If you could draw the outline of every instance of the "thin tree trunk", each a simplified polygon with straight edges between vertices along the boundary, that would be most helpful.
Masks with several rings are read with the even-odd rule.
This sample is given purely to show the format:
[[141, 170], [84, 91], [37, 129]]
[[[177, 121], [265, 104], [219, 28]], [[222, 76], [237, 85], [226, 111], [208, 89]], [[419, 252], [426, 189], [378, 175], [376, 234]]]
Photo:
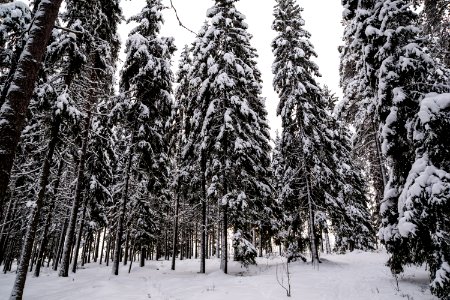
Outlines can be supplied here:
[[[172, 261], [171, 270], [175, 270], [176, 259], [178, 239], [178, 222], [179, 216], [178, 218], [179, 210], [179, 190], [177, 187], [177, 193], [175, 207], [175, 211], [173, 239], [173, 246]], [[182, 258], [183, 254], [181, 250], [180, 255], [180, 261]]]
[[207, 214], [206, 191], [206, 159], [204, 151], [202, 151], [201, 156], [201, 166], [202, 178], [201, 182], [202, 186], [202, 213], [201, 236], [201, 247], [200, 268], [200, 273], [205, 273], [206, 269], [206, 230]]
[[222, 236], [222, 263], [221, 268], [226, 275], [228, 272], [228, 248], [227, 250], [228, 244], [227, 236], [228, 234], [227, 230], [228, 226], [228, 204], [225, 204], [223, 208], [223, 226], [222, 231], [223, 229]]
[[145, 265], [145, 260], [146, 250], [145, 246], [142, 246], [141, 248], [140, 263], [140, 267], [144, 267]]
[[[99, 253], [100, 242], [101, 234], [101, 230], [98, 230], [97, 236], [95, 249], [94, 253], [94, 257], [93, 261], [96, 262], [97, 262]], [[103, 249], [103, 246], [102, 247]]]
[[194, 239], [195, 237], [194, 244], [195, 250], [194, 254], [194, 258], [197, 259], [198, 257], [198, 224], [196, 221], [195, 226], [195, 234]]
[[[5, 101], [0, 108], [0, 145], [0, 216], [3, 215], [4, 200], [9, 182], [16, 151], [24, 125], [27, 111], [39, 72], [45, 51], [57, 17], [62, 0], [50, 0], [40, 3], [38, 11], [35, 15], [34, 21], [29, 31], [29, 35], [22, 53], [18, 62], [17, 67], [6, 95]], [[21, 278], [18, 286], [14, 286], [20, 290], [13, 290], [10, 299], [22, 299], [23, 286], [21, 287]], [[34, 239], [34, 236], [29, 235], [28, 237]], [[29, 232], [33, 235], [35, 232]]]
[[39, 277], [40, 273], [40, 269], [44, 258], [44, 252], [47, 245], [48, 237], [48, 231], [51, 223], [52, 215], [51, 209], [48, 214], [43, 233], [39, 250], [37, 256], [36, 266], [34, 274], [35, 277]]
[[324, 230], [325, 237], [326, 253], [329, 254], [331, 253], [331, 248], [328, 229], [329, 228], [325, 227]]
[[128, 273], [132, 272], [131, 271], [133, 260], [135, 246], [133, 242], [132, 250], [131, 248], [130, 263]]
[[263, 255], [263, 237], [264, 239], [263, 233], [263, 229], [261, 225], [260, 228], [260, 238], [259, 253], [259, 257], [262, 257]]
[[[8, 207], [7, 212], [2, 225], [2, 229], [0, 235], [0, 264], [2, 263], [4, 259], [4, 255], [6, 251], [9, 234], [10, 224], [14, 219], [17, 203], [17, 199], [14, 200], [11, 196], [11, 198]], [[11, 206], [12, 203], [12, 208]]]
[[112, 236], [109, 236], [107, 246], [105, 257], [105, 260], [106, 266], [109, 266], [109, 261], [111, 246], [112, 240]]
[[51, 167], [53, 160], [53, 156], [58, 139], [60, 124], [59, 118], [53, 122], [51, 138], [49, 143], [47, 153], [43, 163], [41, 176], [39, 182], [39, 191], [35, 202], [35, 206], [31, 214], [31, 216], [26, 233], [21, 254], [21, 261], [18, 269], [17, 274], [10, 298], [10, 300], [22, 299], [27, 273], [35, 237], [37, 227], [39, 220], [41, 210], [44, 204], [45, 193], [49, 180]]
[[[68, 277], [68, 273], [69, 269], [71, 252], [74, 240], [79, 206], [82, 199], [82, 193], [85, 169], [89, 139], [89, 134], [91, 122], [93, 101], [95, 101], [94, 96], [94, 91], [92, 90], [86, 104], [87, 115], [84, 121], [84, 130], [82, 140], [82, 145], [77, 175], [77, 182], [73, 201], [71, 209], [71, 212], [65, 239], [64, 249], [62, 257], [61, 268], [59, 272], [59, 276], [64, 277]], [[91, 71], [91, 80], [96, 81], [95, 71]], [[94, 89], [95, 85], [93, 84], [90, 89]]]
[[79, 251], [83, 235], [84, 225], [85, 216], [87, 208], [87, 206], [88, 198], [86, 194], [83, 202], [82, 215], [81, 217], [76, 240], [75, 247], [73, 254], [72, 267], [72, 272], [76, 274], [78, 259]]
[[[218, 209], [217, 212], [217, 221], [218, 219], [217, 226], [217, 236], [216, 253], [216, 257], [219, 258], [220, 258], [220, 250], [221, 232], [221, 222], [219, 221], [220, 219], [220, 209]], [[218, 207], [220, 207], [219, 205]]]
[[[113, 275], [119, 275], [119, 268], [120, 254], [123, 231], [123, 223], [125, 218], [127, 201], [128, 199], [128, 193], [130, 174], [131, 167], [132, 161], [132, 150], [131, 145], [129, 149], [129, 154], [126, 172], [125, 177], [125, 186], [123, 195], [122, 199], [122, 203], [121, 210], [119, 216], [117, 231], [115, 249], [114, 262], [112, 272]], [[133, 137], [131, 140], [133, 141]]]
[[129, 248], [129, 231], [127, 228], [127, 231], [125, 241], [125, 246], [124, 255], [123, 264], [124, 266], [127, 265], [128, 256]]
[[53, 270], [56, 271], [58, 267], [59, 262], [61, 258], [62, 253], [64, 244], [65, 234], [67, 229], [68, 223], [68, 219], [66, 218], [61, 229], [60, 237], [57, 250], [56, 257], [54, 261]]
[[313, 212], [311, 193], [309, 184], [309, 180], [308, 178], [306, 179], [307, 191], [308, 202], [309, 216], [310, 241], [312, 258], [313, 265], [318, 265], [319, 261], [318, 253], [317, 249], [315, 232], [314, 227], [315, 227], [314, 222], [314, 210]]
[[47, 246], [48, 240], [48, 232], [52, 221], [53, 215], [53, 210], [55, 206], [55, 198], [58, 190], [63, 169], [64, 162], [62, 158], [59, 163], [56, 180], [53, 189], [53, 198], [49, 207], [46, 223], [44, 229], [42, 240], [39, 251], [36, 264], [36, 268], [34, 274], [35, 277], [39, 277], [40, 273], [40, 269], [42, 265], [44, 257], [44, 253]]
[[106, 236], [106, 228], [105, 226], [103, 236], [101, 249], [100, 254], [99, 264], [101, 265], [102, 263], [103, 255], [104, 247]]

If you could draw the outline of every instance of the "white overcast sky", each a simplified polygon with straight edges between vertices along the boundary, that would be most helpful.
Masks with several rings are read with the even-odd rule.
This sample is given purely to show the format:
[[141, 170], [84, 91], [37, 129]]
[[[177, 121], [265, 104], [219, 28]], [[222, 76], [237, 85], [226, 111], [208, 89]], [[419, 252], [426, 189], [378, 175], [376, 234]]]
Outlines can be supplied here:
[[[315, 61], [319, 66], [322, 77], [319, 82], [328, 85], [337, 95], [341, 95], [338, 70], [339, 66], [339, 56], [337, 48], [341, 44], [343, 29], [341, 25], [341, 14], [342, 8], [339, 0], [297, 0], [298, 4], [304, 8], [303, 17], [306, 23], [305, 27], [312, 35], [311, 40], [319, 57]], [[259, 56], [258, 66], [263, 76], [263, 95], [266, 99], [270, 127], [273, 138], [277, 129], [280, 131], [280, 120], [276, 116], [277, 96], [272, 87], [272, 77], [271, 67], [273, 60], [271, 43], [275, 35], [271, 28], [273, 17], [273, 8], [276, 0], [241, 0], [237, 3], [237, 7], [247, 18], [246, 22], [249, 26], [249, 31], [253, 36], [252, 44], [257, 50]], [[172, 0], [180, 18], [184, 25], [196, 32], [200, 29], [206, 17], [206, 11], [214, 4], [214, 0]], [[179, 26], [174, 13], [172, 9], [166, 9], [164, 13], [165, 23], [162, 28], [162, 36], [173, 36], [178, 49], [182, 49], [187, 44], [191, 44], [195, 38], [193, 34]], [[122, 0], [121, 5], [126, 18], [138, 13], [145, 6], [145, 0]], [[133, 26], [133, 24], [126, 25], [122, 24], [119, 31], [123, 43], [125, 42], [129, 31]], [[179, 59], [179, 51], [178, 50], [172, 62], [175, 72]], [[165, 5], [170, 6], [170, 0], [162, 0]], [[123, 52], [120, 59], [124, 59]]]

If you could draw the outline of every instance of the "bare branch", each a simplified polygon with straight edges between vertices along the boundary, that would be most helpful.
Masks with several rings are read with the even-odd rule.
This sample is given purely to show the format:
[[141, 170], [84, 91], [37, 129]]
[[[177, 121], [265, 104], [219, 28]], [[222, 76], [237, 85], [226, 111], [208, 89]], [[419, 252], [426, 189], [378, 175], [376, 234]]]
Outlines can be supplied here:
[[178, 13], [174, 5], [173, 4], [172, 0], [170, 0], [170, 2], [171, 6], [175, 13], [177, 19], [179, 23], [179, 27], [180, 26], [184, 28], [190, 32], [197, 36], [197, 34], [192, 30], [186, 27], [181, 21], [178, 15]]

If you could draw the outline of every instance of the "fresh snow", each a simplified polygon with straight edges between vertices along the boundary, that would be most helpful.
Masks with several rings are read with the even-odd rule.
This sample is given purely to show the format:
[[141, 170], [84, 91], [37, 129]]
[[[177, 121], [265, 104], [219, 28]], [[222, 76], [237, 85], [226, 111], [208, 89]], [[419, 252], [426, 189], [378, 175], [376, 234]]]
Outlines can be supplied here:
[[[347, 300], [392, 300], [399, 299], [433, 300], [438, 299], [430, 294], [428, 274], [424, 268], [407, 267], [404, 274], [398, 277], [399, 291], [389, 269], [385, 265], [389, 255], [383, 252], [374, 253], [355, 252], [344, 255], [324, 255], [318, 269], [314, 269], [310, 263], [294, 262], [290, 264], [292, 297], [288, 299], [284, 290], [277, 282], [276, 274], [277, 270], [281, 282], [282, 264], [283, 259], [278, 256], [257, 259], [258, 265], [245, 270], [236, 262], [230, 262], [228, 275], [223, 274], [219, 269], [220, 260], [216, 259], [207, 260], [207, 275], [198, 274], [199, 260], [189, 260], [177, 261], [177, 271], [170, 271], [170, 261], [147, 261], [145, 268], [140, 268], [136, 262], [128, 275], [128, 266], [120, 266], [120, 276], [111, 276], [111, 266], [88, 264], [66, 278], [57, 277], [57, 273], [46, 268], [42, 270], [40, 278], [33, 278], [30, 273], [25, 289], [24, 299], [40, 300], [103, 299], [113, 300], [166, 299], [196, 300], [200, 299], [217, 300], [233, 299], [258, 300], [264, 299]], [[0, 299], [8, 299], [16, 273], [0, 274]]]

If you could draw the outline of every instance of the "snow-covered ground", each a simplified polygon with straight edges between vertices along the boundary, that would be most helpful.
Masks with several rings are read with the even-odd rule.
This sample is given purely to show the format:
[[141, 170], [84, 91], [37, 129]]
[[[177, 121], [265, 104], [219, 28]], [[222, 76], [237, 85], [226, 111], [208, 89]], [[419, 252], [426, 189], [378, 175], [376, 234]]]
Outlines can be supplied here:
[[[143, 269], [134, 264], [130, 274], [128, 274], [128, 267], [121, 266], [120, 276], [111, 276], [111, 267], [91, 263], [68, 278], [59, 278], [56, 272], [44, 269], [40, 278], [28, 277], [24, 299], [39, 300], [97, 299], [118, 300], [164, 299], [196, 300], [205, 299], [218, 300], [227, 299], [236, 300], [287, 299], [285, 292], [277, 282], [277, 269], [280, 278], [282, 258], [278, 257], [258, 258], [258, 265], [245, 269], [234, 262], [230, 262], [229, 275], [223, 274], [219, 269], [219, 261], [215, 259], [207, 260], [207, 274], [198, 274], [199, 260], [177, 261], [177, 271], [170, 271], [170, 261], [149, 261]], [[394, 280], [385, 264], [388, 257], [385, 253], [371, 253], [356, 252], [343, 255], [324, 255], [318, 270], [314, 269], [311, 264], [296, 262], [290, 264], [292, 293], [291, 299], [312, 300], [316, 299], [349, 300], [367, 300], [372, 299], [389, 300], [393, 299], [424, 300], [437, 299], [429, 293], [427, 272], [421, 268], [408, 268], [403, 276], [399, 277], [399, 292]], [[15, 274], [0, 274], [0, 300], [8, 298]]]

